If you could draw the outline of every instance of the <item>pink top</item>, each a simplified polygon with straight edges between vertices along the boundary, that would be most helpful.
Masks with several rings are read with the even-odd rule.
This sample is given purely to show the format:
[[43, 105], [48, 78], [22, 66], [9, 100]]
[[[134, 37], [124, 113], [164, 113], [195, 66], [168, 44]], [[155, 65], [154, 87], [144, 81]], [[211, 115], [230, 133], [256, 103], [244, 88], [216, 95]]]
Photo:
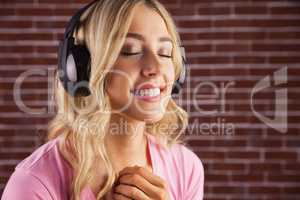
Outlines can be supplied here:
[[[72, 173], [70, 166], [64, 158], [60, 154], [58, 146], [58, 137], [46, 143], [17, 165], [6, 186], [3, 193], [2, 200], [62, 200], [69, 200], [69, 193], [68, 191], [71, 179]], [[149, 155], [153, 169], [153, 173], [161, 177], [168, 183], [170, 196], [172, 200], [202, 200], [204, 188], [204, 172], [202, 163], [196, 154], [183, 145], [177, 144], [173, 145], [169, 150], [166, 150], [158, 144], [153, 136], [149, 135], [147, 146]], [[94, 200], [96, 199], [90, 187], [87, 186], [81, 193], [81, 200]]]

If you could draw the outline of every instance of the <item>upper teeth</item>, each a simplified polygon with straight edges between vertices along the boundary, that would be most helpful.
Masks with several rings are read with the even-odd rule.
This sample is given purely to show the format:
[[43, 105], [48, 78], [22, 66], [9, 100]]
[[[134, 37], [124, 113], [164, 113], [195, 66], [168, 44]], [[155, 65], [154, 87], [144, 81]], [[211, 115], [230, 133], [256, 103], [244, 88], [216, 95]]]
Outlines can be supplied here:
[[135, 90], [134, 94], [136, 95], [143, 96], [156, 96], [160, 94], [160, 89], [158, 88], [150, 88], [152, 89], [147, 89]]

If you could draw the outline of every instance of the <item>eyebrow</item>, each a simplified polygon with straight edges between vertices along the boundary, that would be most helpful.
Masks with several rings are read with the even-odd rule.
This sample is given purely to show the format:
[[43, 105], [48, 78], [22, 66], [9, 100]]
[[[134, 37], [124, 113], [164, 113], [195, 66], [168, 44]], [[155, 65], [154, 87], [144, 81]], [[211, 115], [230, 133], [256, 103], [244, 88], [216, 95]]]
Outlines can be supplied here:
[[[143, 41], [145, 41], [145, 39], [141, 34], [135, 33], [129, 33], [125, 36], [127, 37], [137, 39]], [[164, 41], [171, 42], [173, 45], [173, 40], [169, 37], [160, 37], [159, 40], [161, 42], [166, 42]]]

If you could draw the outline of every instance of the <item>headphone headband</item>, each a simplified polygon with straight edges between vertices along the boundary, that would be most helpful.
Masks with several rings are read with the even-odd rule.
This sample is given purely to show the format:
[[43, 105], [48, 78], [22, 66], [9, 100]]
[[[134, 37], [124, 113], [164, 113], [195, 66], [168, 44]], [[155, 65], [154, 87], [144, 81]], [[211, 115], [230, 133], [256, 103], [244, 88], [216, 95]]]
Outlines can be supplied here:
[[66, 28], [66, 30], [64, 36], [65, 39], [71, 37], [72, 37], [73, 34], [76, 28], [76, 27], [80, 21], [80, 18], [85, 11], [95, 3], [99, 0], [95, 0], [93, 1], [87, 5], [80, 9], [73, 15]]

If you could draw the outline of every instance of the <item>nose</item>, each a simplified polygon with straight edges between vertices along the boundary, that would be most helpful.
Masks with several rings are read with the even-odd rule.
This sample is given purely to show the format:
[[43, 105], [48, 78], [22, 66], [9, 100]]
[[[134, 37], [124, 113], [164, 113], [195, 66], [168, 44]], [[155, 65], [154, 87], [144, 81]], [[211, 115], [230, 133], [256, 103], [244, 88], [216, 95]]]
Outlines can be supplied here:
[[156, 76], [161, 73], [161, 64], [158, 57], [155, 53], [150, 52], [145, 56], [142, 69], [142, 74], [146, 77]]

